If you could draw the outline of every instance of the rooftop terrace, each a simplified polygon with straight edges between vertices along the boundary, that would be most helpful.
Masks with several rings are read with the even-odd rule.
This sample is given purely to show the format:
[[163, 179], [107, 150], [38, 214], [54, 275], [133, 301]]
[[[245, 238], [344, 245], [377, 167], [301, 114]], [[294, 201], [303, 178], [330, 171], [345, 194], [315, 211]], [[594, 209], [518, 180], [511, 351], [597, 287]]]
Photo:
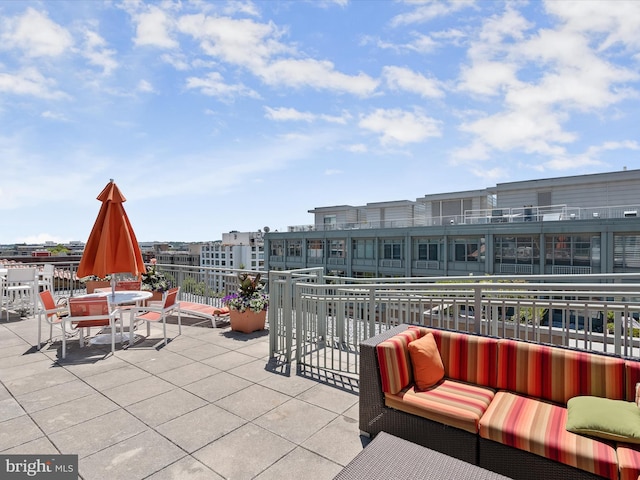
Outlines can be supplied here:
[[[267, 331], [247, 335], [232, 332], [228, 326], [216, 329], [196, 324], [187, 317], [181, 334], [162, 349], [152, 347], [162, 337], [161, 330], [152, 330], [152, 340], [140, 342], [130, 349], [122, 350], [118, 344], [115, 356], [111, 356], [107, 347], [98, 345], [80, 349], [77, 341], [69, 342], [66, 360], [60, 360], [60, 336], [40, 351], [36, 351], [37, 317], [20, 318], [13, 313], [9, 321], [0, 321], [0, 451], [4, 454], [77, 454], [79, 458], [79, 478], [85, 479], [281, 479], [312, 475], [313, 479], [331, 479], [362, 450], [367, 440], [358, 433], [358, 395], [296, 373], [295, 361], [289, 368], [269, 361], [269, 337]], [[177, 336], [177, 325], [168, 325], [168, 336]]]

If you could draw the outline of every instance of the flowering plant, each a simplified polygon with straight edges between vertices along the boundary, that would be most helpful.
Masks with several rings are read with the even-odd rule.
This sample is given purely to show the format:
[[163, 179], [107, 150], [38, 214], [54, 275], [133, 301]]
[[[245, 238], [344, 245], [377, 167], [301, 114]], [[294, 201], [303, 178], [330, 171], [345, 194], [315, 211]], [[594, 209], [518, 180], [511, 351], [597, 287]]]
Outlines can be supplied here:
[[141, 289], [159, 292], [163, 292], [169, 289], [170, 285], [164, 274], [157, 270], [157, 261], [155, 258], [151, 260], [151, 266], [147, 268], [147, 272], [141, 275]]
[[99, 277], [95, 275], [91, 275], [77, 279], [82, 283], [85, 283], [89, 281], [107, 281], [107, 282], [111, 280], [111, 275], [107, 275], [104, 277]]
[[242, 312], [249, 310], [256, 312], [263, 311], [267, 309], [269, 301], [268, 295], [263, 292], [264, 284], [260, 283], [260, 273], [253, 277], [246, 273], [238, 274], [239, 286], [237, 291], [223, 298], [222, 302], [230, 308]]

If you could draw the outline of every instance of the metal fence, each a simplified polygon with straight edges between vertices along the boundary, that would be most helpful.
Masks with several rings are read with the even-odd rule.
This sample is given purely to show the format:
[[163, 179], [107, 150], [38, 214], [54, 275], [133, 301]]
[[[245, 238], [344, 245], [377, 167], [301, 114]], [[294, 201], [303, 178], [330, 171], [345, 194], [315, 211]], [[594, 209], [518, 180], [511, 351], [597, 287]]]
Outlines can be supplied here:
[[462, 277], [387, 279], [362, 279], [322, 276], [322, 268], [270, 273], [270, 307], [269, 312], [271, 356], [290, 362], [295, 359], [300, 365], [358, 375], [358, 348], [361, 341], [400, 323], [438, 327], [590, 350], [595, 350], [628, 357], [640, 357], [640, 279], [637, 275], [549, 276], [496, 276], [473, 279]]
[[[229, 293], [236, 290], [238, 285], [238, 273], [247, 272], [254, 274], [259, 273], [254, 271], [208, 267], [167, 264], [156, 264], [157, 271], [165, 275], [171, 287], [176, 286], [181, 286], [180, 299], [186, 301], [195, 301], [220, 306], [222, 298]], [[73, 262], [58, 262], [54, 264], [53, 292], [56, 297], [70, 297], [85, 294], [86, 288], [85, 279], [78, 278], [76, 274], [79, 261]], [[260, 272], [263, 282], [268, 283], [268, 272]], [[44, 264], [31, 263], [27, 265], [42, 269]], [[24, 266], [27, 264], [11, 263], [8, 268]], [[126, 278], [129, 274], [116, 274], [116, 278]]]

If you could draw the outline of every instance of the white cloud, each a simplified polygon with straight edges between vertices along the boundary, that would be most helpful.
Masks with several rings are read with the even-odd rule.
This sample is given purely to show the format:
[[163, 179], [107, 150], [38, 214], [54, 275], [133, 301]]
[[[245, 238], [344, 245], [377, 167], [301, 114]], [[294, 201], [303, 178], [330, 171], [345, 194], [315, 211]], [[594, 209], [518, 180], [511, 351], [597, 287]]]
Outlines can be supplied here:
[[345, 173], [341, 170], [337, 169], [328, 169], [323, 173], [327, 176], [339, 175], [343, 173]]
[[266, 118], [277, 121], [304, 121], [309, 123], [314, 121], [317, 117], [315, 115], [308, 112], [301, 112], [295, 109], [291, 108], [283, 108], [285, 107], [277, 108], [265, 107], [266, 113]]
[[364, 144], [359, 143], [361, 144], [354, 144], [346, 146], [345, 150], [346, 150], [353, 153], [364, 153], [368, 152], [368, 147]]
[[115, 50], [106, 48], [106, 42], [101, 36], [94, 32], [87, 29], [84, 32], [85, 40], [82, 51], [82, 55], [87, 58], [90, 64], [95, 65], [102, 68], [105, 75], [109, 75], [118, 67], [118, 63], [114, 58], [116, 53]]
[[[433, 52], [439, 45], [431, 36], [413, 32], [411, 35], [415, 38], [409, 42], [405, 43], [393, 43], [388, 41], [380, 40], [375, 41], [375, 45], [379, 48], [392, 50], [398, 53], [408, 52], [427, 53]], [[364, 38], [362, 43], [365, 44], [374, 40], [370, 38]]]
[[302, 112], [295, 109], [282, 107], [278, 108], [273, 108], [265, 106], [266, 118], [276, 121], [303, 121], [310, 123], [319, 120], [325, 121], [331, 123], [346, 124], [348, 118], [350, 118], [349, 114], [345, 112], [342, 116], [337, 116], [322, 114], [315, 114], [308, 112]]
[[146, 12], [138, 13], [133, 15], [134, 22], [136, 23], [136, 35], [134, 39], [135, 44], [141, 46], [152, 46], [165, 49], [173, 49], [178, 47], [178, 43], [171, 35], [175, 27], [173, 18], [166, 12], [160, 8], [154, 5], [150, 5]]
[[42, 111], [41, 117], [44, 118], [59, 121], [64, 121], [64, 122], [68, 121], [67, 117], [63, 114], [61, 113], [53, 112], [48, 110], [43, 112]]
[[393, 90], [401, 90], [417, 94], [425, 98], [438, 98], [444, 96], [443, 92], [438, 81], [433, 78], [428, 78], [407, 68], [392, 66], [385, 66], [382, 73], [388, 85]]
[[307, 87], [330, 90], [354, 94], [360, 96], [372, 95], [378, 85], [378, 81], [363, 73], [354, 76], [341, 73], [335, 70], [332, 62], [309, 59], [289, 59], [287, 60], [279, 60], [272, 63], [256, 72], [267, 84], [291, 86], [296, 88]]
[[59, 99], [68, 97], [64, 92], [55, 89], [56, 83], [54, 80], [45, 78], [36, 68], [27, 68], [16, 74], [0, 73], [0, 92], [18, 95], [26, 95], [46, 99]]
[[381, 142], [383, 145], [394, 144], [401, 144], [421, 142], [430, 137], [436, 137], [441, 135], [440, 126], [440, 122], [421, 113], [419, 111], [411, 112], [398, 109], [377, 109], [371, 115], [362, 116], [359, 122], [359, 126], [364, 129], [369, 130], [375, 133], [381, 134]]
[[181, 16], [178, 25], [180, 31], [190, 35], [200, 41], [200, 46], [206, 54], [226, 62], [246, 68], [269, 85], [278, 85], [299, 88], [307, 87], [330, 90], [364, 96], [371, 95], [379, 82], [365, 74], [349, 75], [336, 71], [333, 62], [308, 58], [295, 58], [298, 54], [294, 48], [281, 42], [280, 39], [284, 32], [272, 23], [259, 23], [249, 19], [234, 19], [222, 17], [208, 17], [202, 14]]
[[439, 17], [445, 16], [473, 6], [476, 0], [450, 0], [448, 1], [438, 0], [433, 1], [417, 2], [408, 2], [406, 3], [418, 4], [412, 11], [395, 16], [391, 21], [392, 26], [401, 26], [418, 23], [424, 23]]
[[142, 79], [138, 82], [137, 91], [144, 93], [157, 93], [157, 92], [151, 83], [146, 80]]
[[29, 7], [24, 14], [18, 17], [3, 19], [4, 31], [0, 37], [0, 49], [20, 48], [26, 57], [57, 57], [68, 51], [73, 46], [73, 39], [71, 35], [66, 29], [49, 19], [47, 15]]
[[637, 50], [640, 46], [640, 37], [638, 33], [640, 29], [640, 3], [635, 0], [617, 0], [614, 5], [609, 2], [560, 2], [546, 0], [545, 5], [545, 10], [563, 20], [567, 28], [579, 32], [592, 32], [605, 34], [597, 50], [602, 51], [610, 48], [615, 45], [620, 45], [626, 48]]
[[190, 77], [186, 79], [186, 88], [199, 90], [205, 95], [215, 97], [221, 100], [226, 101], [232, 100], [235, 96], [241, 96], [255, 98], [261, 98], [258, 93], [242, 84], [229, 84], [225, 83], [223, 77], [217, 72], [211, 72], [203, 78], [195, 77]]
[[[557, 24], [533, 31], [533, 25], [514, 8], [514, 4], [506, 6], [503, 14], [486, 19], [479, 33], [468, 49], [470, 63], [462, 67], [457, 87], [459, 92], [468, 92], [479, 98], [485, 97], [492, 102], [494, 112], [478, 118], [462, 120], [460, 129], [473, 135], [470, 145], [453, 151], [452, 162], [461, 162], [490, 159], [494, 150], [505, 152], [520, 152], [539, 156], [539, 168], [556, 170], [600, 163], [592, 154], [573, 155], [567, 151], [580, 137], [566, 128], [574, 113], [596, 112], [631, 98], [638, 98], [638, 93], [631, 88], [632, 83], [640, 79], [638, 72], [616, 64], [614, 56], [605, 55], [602, 45], [611, 45], [610, 36], [604, 36], [608, 28], [615, 32], [627, 32], [629, 28], [622, 25], [636, 25], [638, 16], [626, 22], [617, 13], [609, 14], [606, 10], [617, 10], [604, 3], [588, 2], [582, 3], [550, 1], [544, 6], [557, 16]], [[624, 38], [633, 43], [637, 37], [616, 33], [616, 43]], [[640, 8], [631, 6], [628, 2], [621, 2], [628, 15]]]

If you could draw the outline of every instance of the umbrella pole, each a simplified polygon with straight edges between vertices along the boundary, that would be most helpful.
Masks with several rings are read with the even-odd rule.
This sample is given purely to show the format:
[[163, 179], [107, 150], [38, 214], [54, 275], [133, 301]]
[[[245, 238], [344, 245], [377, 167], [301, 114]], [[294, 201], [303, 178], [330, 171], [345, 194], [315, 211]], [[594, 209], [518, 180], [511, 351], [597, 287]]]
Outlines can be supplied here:
[[112, 274], [111, 277], [111, 282], [112, 298], [115, 298], [115, 288], [116, 282], [115, 275]]

